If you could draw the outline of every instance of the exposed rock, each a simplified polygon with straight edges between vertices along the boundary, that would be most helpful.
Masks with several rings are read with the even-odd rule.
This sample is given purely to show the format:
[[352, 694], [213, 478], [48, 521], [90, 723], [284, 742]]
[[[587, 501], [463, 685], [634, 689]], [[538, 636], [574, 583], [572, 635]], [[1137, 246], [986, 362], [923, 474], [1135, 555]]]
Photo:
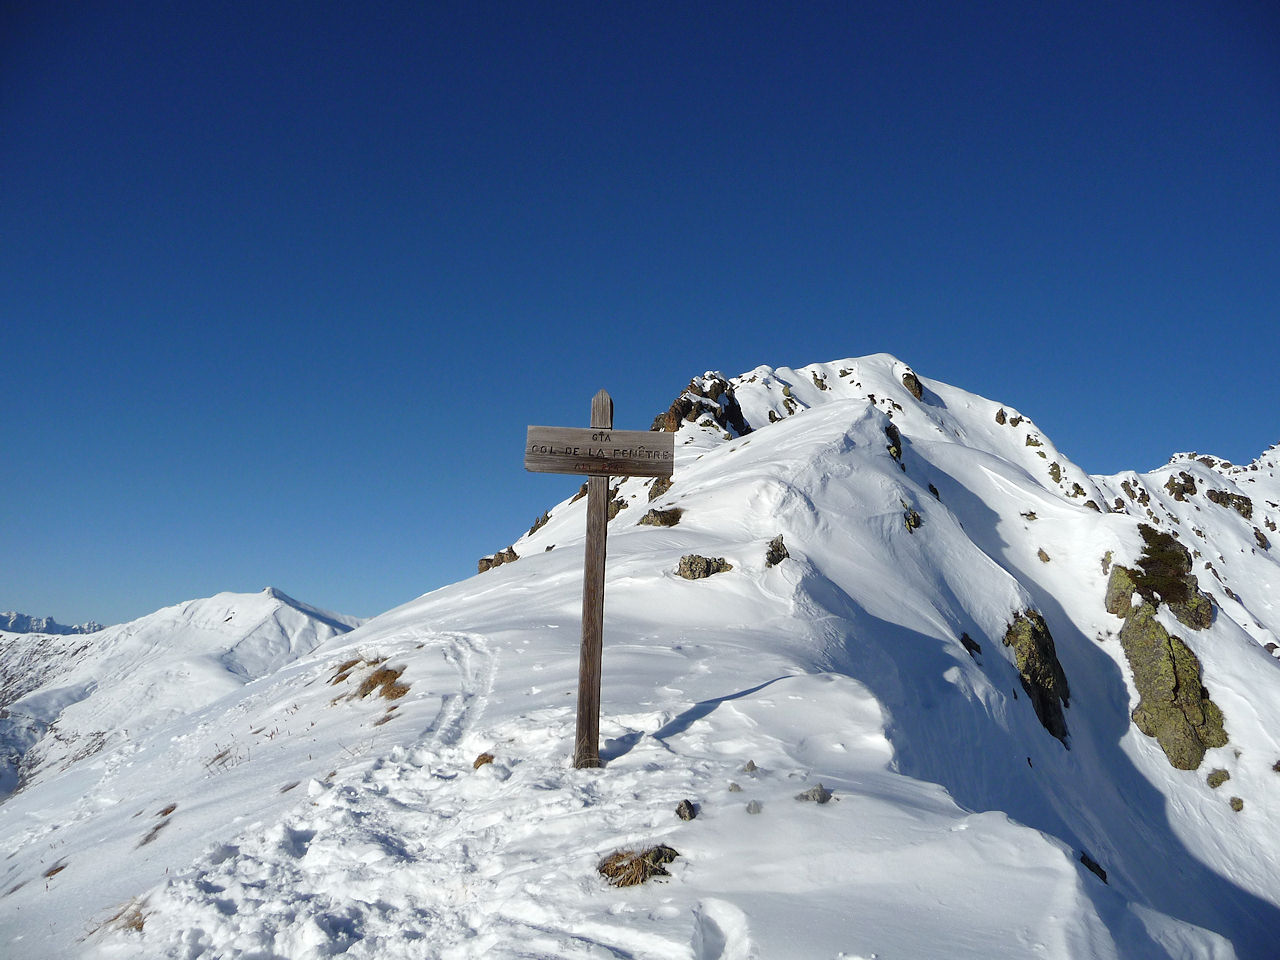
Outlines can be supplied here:
[[730, 782], [727, 788], [729, 792], [742, 792], [742, 787], [738, 783], [734, 782]]
[[1254, 526], [1253, 532], [1257, 543], [1264, 550], [1269, 550], [1270, 544], [1269, 540], [1261, 530]]
[[689, 580], [706, 578], [716, 574], [732, 570], [733, 566], [725, 561], [724, 558], [709, 558], [696, 555], [686, 555], [681, 558], [677, 572], [679, 576]]
[[683, 799], [677, 806], [675, 811], [678, 818], [684, 821], [691, 821], [697, 816], [697, 809], [693, 802], [688, 799]]
[[1049, 563], [1051, 558], [1043, 548], [1039, 548], [1037, 556], [1042, 563]]
[[494, 762], [495, 756], [491, 753], [486, 752], [478, 755], [473, 762], [473, 769], [478, 769], [483, 766]]
[[1118, 636], [1130, 666], [1140, 700], [1132, 712], [1132, 718], [1140, 731], [1157, 740], [1172, 765], [1178, 769], [1192, 770], [1198, 768], [1208, 748], [1222, 746], [1227, 743], [1222, 714], [1201, 683], [1200, 661], [1181, 639], [1168, 633], [1155, 617], [1156, 607], [1148, 602], [1143, 602], [1130, 612]]
[[665, 413], [661, 414], [654, 420], [651, 429], [656, 431], [677, 432], [682, 422], [697, 422], [704, 414], [723, 430], [733, 429], [740, 437], [750, 433], [752, 428], [747, 424], [735, 395], [732, 384], [717, 374], [709, 372], [702, 377], [695, 378]]
[[1138, 561], [1138, 571], [1130, 571], [1134, 584], [1134, 589], [1150, 604], [1165, 603], [1180, 622], [1194, 629], [1204, 629], [1212, 623], [1214, 607], [1211, 597], [1199, 589], [1197, 578], [1191, 573], [1192, 559], [1189, 551], [1171, 535], [1158, 531], [1146, 524], [1139, 524], [1139, 531], [1145, 542], [1143, 554]]
[[1005, 633], [1004, 644], [1014, 649], [1015, 662], [1024, 689], [1031, 701], [1038, 718], [1047, 731], [1065, 745], [1068, 732], [1062, 708], [1069, 706], [1069, 690], [1066, 678], [1056, 654], [1053, 639], [1042, 616], [1036, 610], [1028, 610], [1017, 615]]
[[1062, 477], [1060, 464], [1054, 460], [1049, 467], [1049, 474], [1054, 483], [1060, 483]]
[[902, 450], [902, 444], [900, 432], [894, 423], [890, 423], [884, 429], [884, 433], [890, 442], [887, 448], [892, 458], [896, 461], [901, 462]]
[[981, 653], [981, 646], [975, 641], [966, 632], [961, 634], [960, 641], [963, 646], [973, 659]]
[[550, 512], [544, 512], [541, 516], [537, 518], [526, 535], [532, 535], [550, 520]]
[[1131, 599], [1136, 589], [1133, 577], [1133, 572], [1124, 566], [1117, 564], [1112, 568], [1105, 598], [1105, 607], [1108, 612], [1119, 617], [1127, 617], [1131, 609]]
[[508, 548], [488, 557], [481, 558], [478, 562], [478, 573], [482, 573], [506, 563], [513, 562], [519, 558], [513, 548], [509, 546]]
[[1043, 444], [1039, 439], [1029, 433], [1025, 440], [1025, 446], [1030, 447], [1041, 447]]
[[999, 424], [1004, 426], [1007, 422], [1007, 416], [1003, 407], [1000, 407], [995, 415], [995, 421]]
[[1232, 810], [1238, 813], [1242, 811], [1244, 806], [1244, 800], [1238, 796], [1234, 796], [1230, 799], [1229, 804]]
[[922, 400], [923, 396], [923, 386], [915, 374], [909, 370], [902, 374], [902, 383], [917, 400]]
[[930, 492], [937, 500], [941, 501], [940, 493], [934, 485], [931, 483], [927, 485]]
[[755, 774], [759, 768], [752, 759], [748, 759], [741, 769], [744, 772], [750, 774]]
[[1206, 782], [1211, 789], [1216, 789], [1231, 778], [1228, 771], [1222, 768], [1218, 768], [1211, 771], [1206, 778]]
[[1197, 487], [1194, 479], [1189, 473], [1182, 471], [1175, 476], [1171, 474], [1167, 480], [1165, 486], [1168, 491], [1176, 501], [1185, 501], [1186, 497], [1197, 494]]
[[762, 806], [758, 800], [752, 799], [746, 806], [746, 813], [754, 815], [762, 813]]
[[668, 509], [651, 509], [640, 519], [639, 524], [666, 527], [671, 527], [678, 524], [684, 511], [678, 507], [673, 507]]
[[583, 482], [583, 483], [578, 491], [569, 501], [571, 504], [587, 496], [589, 488], [589, 482]]
[[796, 795], [795, 799], [802, 801], [808, 801], [815, 802], [819, 804], [825, 804], [831, 799], [833, 795], [831, 791], [825, 788], [823, 784], [820, 783], [815, 786], [801, 793]]
[[921, 527], [923, 522], [920, 514], [905, 501], [900, 501], [904, 509], [904, 524], [909, 533], [913, 533], [917, 529]]
[[1107, 873], [1088, 853], [1081, 851], [1079, 857], [1081, 863], [1099, 878], [1102, 882], [1107, 883]]
[[1233, 509], [1245, 519], [1252, 519], [1252, 501], [1249, 497], [1238, 494], [1234, 494], [1214, 489], [1206, 490], [1206, 497], [1213, 502], [1221, 506]]
[[774, 567], [790, 556], [785, 546], [782, 534], [778, 534], [769, 544], [766, 551], [765, 559], [766, 567]]
[[673, 482], [670, 477], [659, 477], [654, 479], [649, 489], [648, 498], [650, 503], [670, 490]]
[[824, 375], [823, 377], [816, 371], [812, 373], [812, 377], [815, 387], [822, 391], [826, 391], [830, 389], [827, 384]]

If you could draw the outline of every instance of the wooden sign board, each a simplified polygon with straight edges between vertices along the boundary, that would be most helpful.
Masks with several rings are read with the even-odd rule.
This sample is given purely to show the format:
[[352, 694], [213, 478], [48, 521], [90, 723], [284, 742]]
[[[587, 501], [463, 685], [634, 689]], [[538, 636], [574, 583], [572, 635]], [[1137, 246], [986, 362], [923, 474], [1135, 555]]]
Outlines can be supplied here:
[[613, 430], [613, 401], [603, 389], [592, 400], [590, 429], [528, 426], [524, 466], [530, 471], [588, 475], [587, 522], [584, 561], [582, 635], [574, 757], [575, 768], [599, 767], [599, 719], [601, 686], [605, 569], [610, 476], [638, 476], [669, 477], [673, 473], [675, 434], [651, 431]]
[[540, 472], [614, 476], [670, 477], [674, 464], [675, 434], [665, 432], [616, 430], [609, 428], [576, 428], [528, 426], [524, 466], [530, 472]]

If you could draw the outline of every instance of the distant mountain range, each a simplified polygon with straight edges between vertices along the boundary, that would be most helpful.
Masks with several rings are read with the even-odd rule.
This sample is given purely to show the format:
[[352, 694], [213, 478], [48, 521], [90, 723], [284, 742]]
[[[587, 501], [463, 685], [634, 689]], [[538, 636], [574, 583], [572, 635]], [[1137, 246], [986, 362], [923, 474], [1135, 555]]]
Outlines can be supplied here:
[[51, 635], [74, 635], [95, 633], [105, 628], [95, 621], [69, 626], [58, 623], [49, 617], [36, 618], [25, 614], [9, 611], [0, 613], [0, 631], [19, 633], [31, 633]]
[[[1089, 476], [1015, 407], [932, 380], [885, 354], [826, 363], [695, 377], [653, 424], [677, 435], [672, 480], [613, 478], [609, 489], [600, 770], [572, 769], [586, 501], [566, 498], [482, 565], [482, 572], [364, 622], [307, 607], [273, 590], [195, 600], [83, 637], [0, 635], [0, 955], [11, 960], [109, 958], [387, 957], [762, 960], [792, 957], [1109, 960], [1274, 960], [1280, 920], [1280, 447], [1242, 466], [1190, 452], [1151, 472]], [[616, 888], [596, 870], [610, 854], [628, 849], [663, 874], [640, 887]], [[1141, 430], [1136, 413], [1114, 429]]]

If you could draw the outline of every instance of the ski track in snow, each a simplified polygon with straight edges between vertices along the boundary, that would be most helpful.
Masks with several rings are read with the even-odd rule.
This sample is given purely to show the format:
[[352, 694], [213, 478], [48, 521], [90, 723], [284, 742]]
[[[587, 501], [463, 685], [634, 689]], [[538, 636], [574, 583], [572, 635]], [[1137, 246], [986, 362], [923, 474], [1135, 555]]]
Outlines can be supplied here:
[[[242, 958], [365, 957], [537, 957], [738, 960], [750, 956], [745, 916], [729, 902], [709, 901], [695, 914], [692, 937], [681, 927], [674, 939], [642, 929], [588, 919], [582, 906], [600, 898], [603, 883], [593, 876], [584, 881], [578, 846], [568, 843], [563, 857], [547, 858], [546, 838], [578, 834], [585, 814], [612, 833], [624, 832], [634, 814], [638, 775], [567, 770], [562, 753], [575, 721], [569, 708], [504, 724], [476, 735], [493, 681], [495, 657], [484, 638], [473, 634], [408, 637], [436, 646], [457, 672], [458, 691], [442, 695], [439, 711], [412, 749], [396, 748], [354, 784], [333, 787], [311, 780], [307, 804], [277, 825], [217, 848], [186, 877], [170, 882], [145, 902], [145, 936], [109, 931], [96, 943], [102, 957]], [[494, 743], [498, 760], [473, 770], [475, 743]], [[678, 911], [658, 908], [654, 916], [670, 921]], [[654, 790], [651, 768], [642, 788]]]

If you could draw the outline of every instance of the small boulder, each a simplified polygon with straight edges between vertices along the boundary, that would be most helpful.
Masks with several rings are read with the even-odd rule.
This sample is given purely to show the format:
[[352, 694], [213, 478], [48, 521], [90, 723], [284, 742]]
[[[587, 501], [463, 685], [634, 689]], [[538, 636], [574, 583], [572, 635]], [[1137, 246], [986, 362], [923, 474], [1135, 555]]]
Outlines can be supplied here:
[[690, 799], [683, 799], [677, 806], [675, 811], [678, 818], [684, 821], [691, 821], [697, 816], [697, 808]]
[[697, 555], [686, 555], [681, 558], [677, 572], [680, 577], [690, 580], [707, 578], [716, 574], [731, 571], [734, 567], [722, 558], [710, 558]]
[[790, 556], [785, 546], [782, 534], [779, 534], [770, 542], [766, 551], [765, 559], [766, 567], [774, 567]]
[[796, 795], [795, 799], [802, 801], [808, 801], [815, 802], [819, 804], [825, 804], [831, 799], [833, 795], [831, 791], [825, 788], [823, 784], [820, 783], [815, 786], [801, 793]]

